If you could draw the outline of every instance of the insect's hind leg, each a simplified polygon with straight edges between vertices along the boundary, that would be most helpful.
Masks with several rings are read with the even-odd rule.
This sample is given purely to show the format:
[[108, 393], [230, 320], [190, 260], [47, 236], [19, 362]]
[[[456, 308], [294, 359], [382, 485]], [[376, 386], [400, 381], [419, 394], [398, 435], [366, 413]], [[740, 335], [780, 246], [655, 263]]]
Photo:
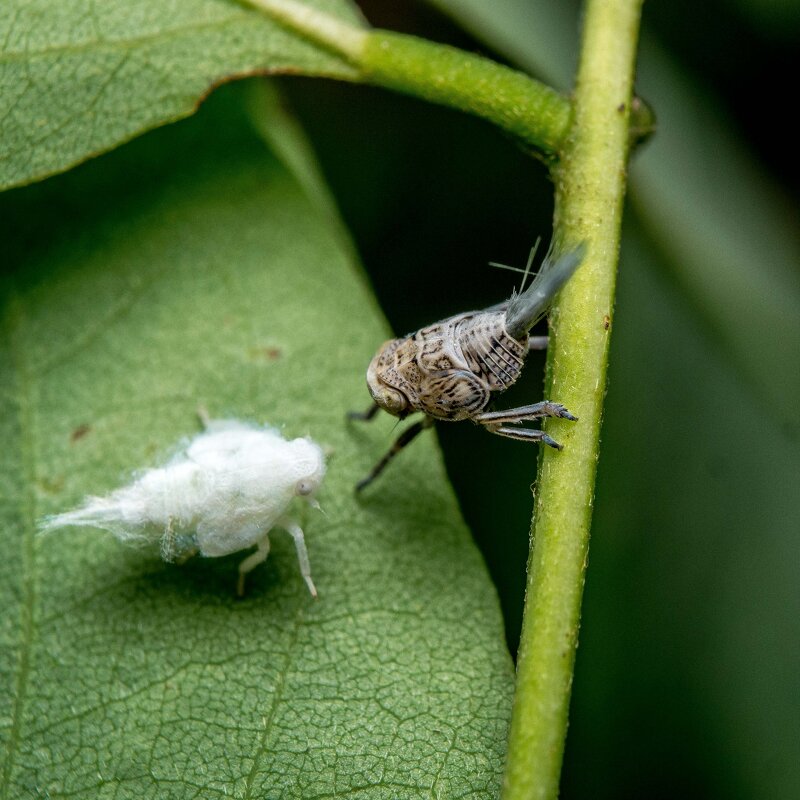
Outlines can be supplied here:
[[545, 400], [537, 403], [506, 410], [498, 411], [482, 412], [473, 416], [473, 420], [491, 430], [503, 424], [515, 424], [527, 421], [532, 421], [544, 417], [564, 418], [573, 421], [577, 421], [576, 417], [561, 404]]
[[524, 428], [491, 427], [487, 425], [487, 430], [492, 433], [509, 438], [524, 441], [541, 442], [560, 451], [564, 447], [543, 431], [534, 429]]
[[239, 573], [237, 585], [237, 596], [241, 597], [244, 595], [245, 575], [266, 560], [270, 551], [270, 542], [268, 534], [265, 534], [262, 540], [257, 543], [257, 550], [244, 559], [239, 565]]
[[561, 451], [562, 445], [557, 442], [544, 431], [526, 428], [505, 427], [528, 421], [532, 421], [545, 417], [553, 417], [576, 421], [578, 419], [562, 405], [549, 401], [541, 402], [508, 410], [484, 412], [476, 415], [472, 418], [475, 422], [484, 426], [489, 432], [509, 438], [525, 441], [541, 442]]
[[366, 477], [357, 483], [355, 488], [356, 492], [360, 492], [368, 485], [377, 478], [396, 455], [404, 448], [423, 430], [433, 425], [433, 419], [427, 416], [410, 426], [399, 436], [390, 449], [377, 463]]

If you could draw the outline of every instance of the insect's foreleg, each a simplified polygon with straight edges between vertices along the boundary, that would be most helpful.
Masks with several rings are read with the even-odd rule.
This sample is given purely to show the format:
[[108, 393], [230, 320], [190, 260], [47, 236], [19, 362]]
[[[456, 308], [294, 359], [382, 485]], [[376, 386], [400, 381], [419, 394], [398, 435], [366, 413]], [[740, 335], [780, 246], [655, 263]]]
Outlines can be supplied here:
[[474, 421], [490, 429], [503, 424], [514, 424], [526, 421], [532, 421], [544, 417], [552, 417], [563, 418], [573, 421], [578, 419], [562, 405], [549, 401], [540, 401], [542, 402], [516, 408], [499, 411], [483, 412], [471, 417]]
[[369, 421], [375, 417], [380, 408], [377, 404], [373, 403], [365, 412], [351, 411], [347, 412], [347, 418], [352, 420]]
[[268, 534], [265, 534], [263, 538], [257, 545], [257, 550], [243, 560], [239, 565], [239, 573], [237, 585], [237, 595], [240, 597], [244, 595], [244, 591], [245, 577], [247, 573], [266, 560], [270, 551], [270, 542]]
[[406, 429], [398, 438], [387, 453], [381, 458], [366, 477], [357, 483], [355, 488], [358, 493], [377, 478], [395, 456], [406, 446], [423, 430], [433, 425], [433, 419], [427, 416]]
[[542, 442], [560, 451], [564, 447], [543, 431], [526, 428], [518, 428], [496, 427], [487, 426], [487, 430], [495, 434], [509, 438], [525, 441]]

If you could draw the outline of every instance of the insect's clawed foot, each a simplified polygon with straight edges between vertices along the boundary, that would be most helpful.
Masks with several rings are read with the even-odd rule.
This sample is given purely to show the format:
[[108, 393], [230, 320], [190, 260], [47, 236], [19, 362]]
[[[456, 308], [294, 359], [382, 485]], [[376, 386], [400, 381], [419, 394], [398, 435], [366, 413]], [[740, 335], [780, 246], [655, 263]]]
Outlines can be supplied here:
[[303, 576], [310, 593], [314, 599], [318, 599], [318, 594], [316, 588], [310, 575], [306, 575], [308, 576]]
[[567, 409], [563, 406], [559, 404], [552, 404], [557, 411], [552, 416], [566, 419], [572, 421], [578, 421], [578, 418], [575, 416]]
[[553, 438], [546, 434], [544, 434], [541, 439], [542, 442], [555, 449], [560, 451], [563, 450], [563, 445], [553, 439]]
[[357, 482], [353, 490], [358, 494], [372, 482], [376, 476], [371, 473], [369, 475]]
[[555, 449], [560, 450], [564, 447], [548, 434], [543, 431], [529, 428], [513, 428], [502, 426], [485, 426], [490, 432], [504, 437], [519, 440], [546, 444]]
[[475, 416], [474, 420], [485, 427], [488, 431], [505, 437], [524, 441], [541, 442], [555, 449], [561, 450], [563, 446], [543, 431], [519, 427], [507, 427], [511, 425], [518, 425], [524, 422], [536, 420], [545, 417], [561, 418], [572, 421], [577, 421], [577, 417], [570, 412], [563, 405], [549, 401], [542, 401], [538, 403], [502, 411], [484, 412]]

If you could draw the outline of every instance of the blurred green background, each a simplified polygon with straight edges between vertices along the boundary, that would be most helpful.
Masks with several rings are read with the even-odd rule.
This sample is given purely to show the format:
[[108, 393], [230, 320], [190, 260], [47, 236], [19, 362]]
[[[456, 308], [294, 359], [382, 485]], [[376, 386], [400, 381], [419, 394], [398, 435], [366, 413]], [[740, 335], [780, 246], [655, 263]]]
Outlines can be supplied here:
[[[562, 791], [563, 798], [800, 798], [800, 257], [794, 129], [779, 114], [798, 69], [799, 4], [791, 0], [645, 4], [638, 92], [655, 106], [660, 132], [634, 158], [622, 251], [590, 560]], [[488, 267], [489, 260], [522, 266], [536, 236], [549, 237], [553, 194], [545, 168], [486, 123], [379, 90], [307, 79], [280, 79], [288, 103], [304, 124], [389, 321], [399, 334], [455, 312], [494, 303], [508, 295], [518, 276]], [[440, 425], [438, 433], [462, 508], [489, 565], [502, 602], [512, 653], [519, 633], [536, 451], [465, 425]], [[435, 2], [436, 6], [373, 0], [360, 4], [371, 23], [426, 36], [515, 63], [568, 90], [578, 47], [579, 9], [573, 2]], [[532, 354], [523, 380], [502, 402], [533, 401], [541, 397], [543, 355]]]

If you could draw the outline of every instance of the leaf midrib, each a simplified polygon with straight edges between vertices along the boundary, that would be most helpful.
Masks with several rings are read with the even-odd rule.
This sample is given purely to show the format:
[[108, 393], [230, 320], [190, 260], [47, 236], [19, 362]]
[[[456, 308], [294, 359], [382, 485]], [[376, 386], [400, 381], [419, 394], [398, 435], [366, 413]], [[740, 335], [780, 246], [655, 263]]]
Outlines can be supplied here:
[[298, 641], [303, 619], [303, 605], [299, 604], [294, 618], [291, 636], [287, 644], [285, 660], [282, 667], [279, 671], [269, 710], [265, 717], [264, 727], [259, 738], [258, 745], [254, 754], [252, 767], [244, 779], [243, 800], [249, 800], [252, 796], [253, 785], [263, 758], [273, 726], [277, 710], [282, 701], [288, 673], [291, 666]]

